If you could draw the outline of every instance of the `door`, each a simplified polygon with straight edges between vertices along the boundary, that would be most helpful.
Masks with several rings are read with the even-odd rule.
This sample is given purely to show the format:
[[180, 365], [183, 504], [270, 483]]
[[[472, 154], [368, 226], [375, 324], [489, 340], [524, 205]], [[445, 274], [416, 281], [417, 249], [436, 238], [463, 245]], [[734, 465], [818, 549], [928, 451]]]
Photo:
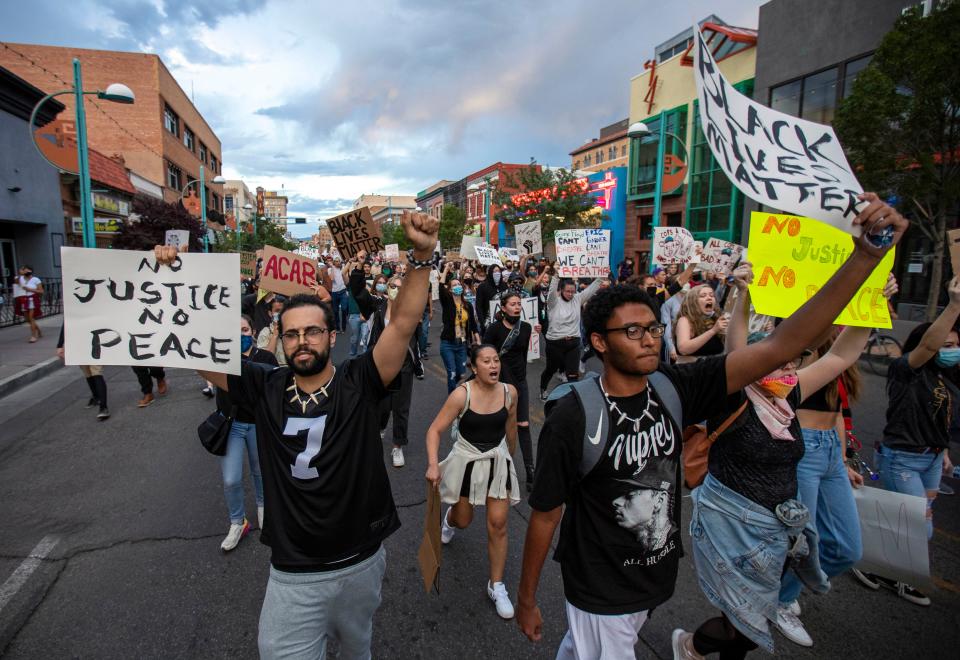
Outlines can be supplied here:
[[2, 288], [5, 293], [11, 289], [14, 279], [17, 275], [17, 266], [15, 244], [12, 239], [0, 239], [0, 281], [2, 281]]

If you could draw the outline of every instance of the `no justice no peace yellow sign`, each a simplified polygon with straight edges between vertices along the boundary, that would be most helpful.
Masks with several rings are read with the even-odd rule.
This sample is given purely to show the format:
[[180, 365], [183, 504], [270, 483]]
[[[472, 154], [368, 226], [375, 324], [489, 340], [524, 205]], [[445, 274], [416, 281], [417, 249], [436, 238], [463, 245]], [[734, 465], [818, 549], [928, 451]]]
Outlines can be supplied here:
[[[848, 234], [831, 226], [809, 218], [758, 212], [753, 212], [751, 218], [748, 253], [754, 269], [754, 280], [749, 290], [756, 313], [785, 318], [792, 314], [817, 292], [852, 254], [854, 249], [853, 238]], [[894, 250], [890, 250], [836, 320], [835, 324], [865, 327], [892, 328], [892, 323], [883, 291], [895, 257]]]

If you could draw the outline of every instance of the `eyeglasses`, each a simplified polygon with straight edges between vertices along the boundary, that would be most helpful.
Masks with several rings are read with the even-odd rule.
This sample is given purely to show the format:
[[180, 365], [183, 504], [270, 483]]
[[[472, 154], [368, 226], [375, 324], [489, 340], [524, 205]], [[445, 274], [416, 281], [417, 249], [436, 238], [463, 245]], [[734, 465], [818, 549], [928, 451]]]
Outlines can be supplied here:
[[815, 354], [811, 349], [805, 349], [798, 358], [789, 361], [779, 368], [780, 370], [797, 369], [801, 366], [802, 362]]
[[604, 334], [608, 334], [611, 332], [623, 331], [628, 339], [633, 340], [639, 340], [643, 338], [645, 334], [649, 333], [652, 338], [662, 338], [666, 330], [666, 326], [662, 324], [655, 324], [648, 326], [644, 326], [637, 324], [630, 324], [622, 327], [612, 328], [605, 328]]
[[314, 344], [318, 343], [323, 335], [328, 332], [328, 329], [315, 326], [311, 326], [301, 330], [290, 330], [286, 331], [281, 334], [281, 339], [284, 345], [290, 346], [302, 343], [307, 343]]

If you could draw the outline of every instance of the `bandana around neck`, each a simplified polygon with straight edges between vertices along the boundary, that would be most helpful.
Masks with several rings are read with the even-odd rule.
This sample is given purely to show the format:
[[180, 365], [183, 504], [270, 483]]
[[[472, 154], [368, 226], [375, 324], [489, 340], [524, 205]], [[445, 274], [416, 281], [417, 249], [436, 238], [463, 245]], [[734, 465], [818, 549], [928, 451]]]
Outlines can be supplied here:
[[754, 384], [750, 384], [744, 390], [759, 418], [774, 439], [794, 441], [795, 439], [790, 432], [790, 426], [796, 414], [786, 400], [781, 398], [768, 399], [760, 388]]

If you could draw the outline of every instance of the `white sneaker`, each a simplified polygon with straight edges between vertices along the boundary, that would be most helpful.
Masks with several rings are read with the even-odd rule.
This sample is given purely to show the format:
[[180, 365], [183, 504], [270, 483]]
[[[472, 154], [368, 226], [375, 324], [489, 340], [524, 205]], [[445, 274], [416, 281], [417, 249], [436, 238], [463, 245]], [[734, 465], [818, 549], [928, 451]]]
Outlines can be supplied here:
[[221, 544], [221, 551], [228, 552], [236, 548], [240, 541], [250, 530], [250, 525], [245, 518], [242, 524], [231, 524], [228, 534]]
[[450, 506], [442, 519], [441, 534], [441, 542], [445, 545], [450, 543], [455, 534], [456, 529], [448, 524], [448, 516], [452, 508]]
[[397, 468], [404, 467], [405, 463], [402, 447], [394, 447], [392, 450], [392, 461], [393, 467]]
[[703, 656], [697, 653], [692, 644], [693, 633], [687, 632], [682, 629], [675, 629], [672, 634], [672, 638], [673, 660], [703, 660]]
[[798, 600], [794, 600], [786, 606], [786, 610], [792, 614], [797, 617], [801, 616], [801, 607], [799, 604]]
[[264, 506], [258, 506], [257, 509], [258, 524], [258, 528], [262, 530], [263, 529], [264, 511]]
[[498, 615], [504, 619], [512, 619], [514, 615], [514, 608], [507, 593], [505, 586], [502, 582], [497, 582], [491, 585], [488, 580], [487, 591], [488, 595], [495, 604]]
[[380, 430], [380, 437], [382, 441], [385, 437], [385, 433], [386, 431], [385, 429], [381, 429], [383, 430]]
[[799, 618], [791, 612], [789, 608], [778, 607], [776, 626], [785, 637], [792, 642], [803, 647], [809, 647], [813, 646], [813, 640], [807, 632]]

